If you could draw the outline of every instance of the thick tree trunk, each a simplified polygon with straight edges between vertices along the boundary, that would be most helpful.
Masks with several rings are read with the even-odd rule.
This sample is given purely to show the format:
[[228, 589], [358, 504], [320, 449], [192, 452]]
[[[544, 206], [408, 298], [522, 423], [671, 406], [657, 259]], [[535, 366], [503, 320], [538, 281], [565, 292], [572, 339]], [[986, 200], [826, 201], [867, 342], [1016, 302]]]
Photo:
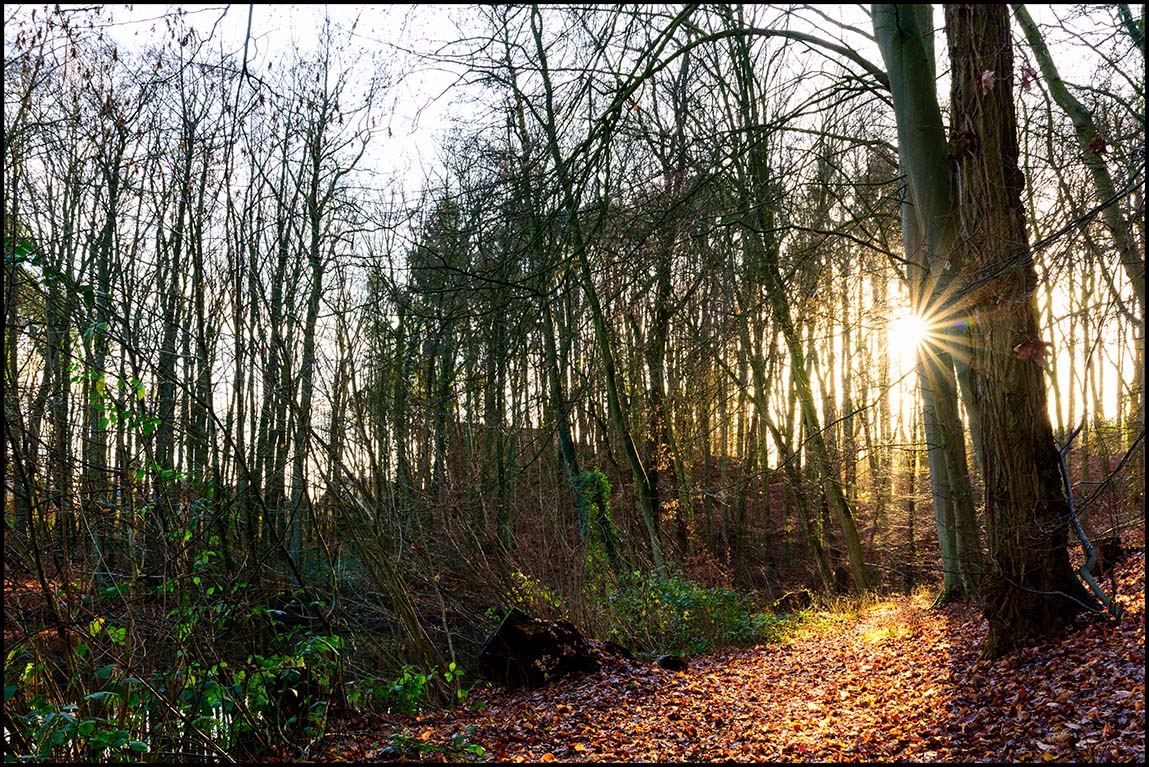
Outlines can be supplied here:
[[990, 564], [982, 590], [989, 627], [986, 655], [1000, 655], [1024, 640], [1046, 636], [1064, 626], [1073, 615], [1092, 601], [1070, 567], [1067, 549], [1068, 504], [1062, 490], [1057, 451], [1048, 414], [1043, 368], [1045, 352], [1033, 300], [1037, 278], [1028, 244], [1020, 195], [1025, 178], [1019, 170], [1013, 93], [1014, 71], [1006, 6], [946, 5], [946, 25], [952, 76], [950, 152], [962, 191], [954, 206], [961, 229], [954, 254], [970, 319], [972, 396], [981, 419]]

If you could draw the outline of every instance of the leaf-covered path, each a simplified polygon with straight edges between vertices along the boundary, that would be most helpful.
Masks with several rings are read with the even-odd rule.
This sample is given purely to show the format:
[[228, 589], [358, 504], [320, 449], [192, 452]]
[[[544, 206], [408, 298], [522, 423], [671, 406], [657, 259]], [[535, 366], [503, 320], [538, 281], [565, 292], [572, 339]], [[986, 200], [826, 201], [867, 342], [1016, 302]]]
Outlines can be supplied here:
[[[986, 628], [979, 614], [965, 604], [929, 611], [921, 600], [891, 599], [848, 617], [821, 616], [821, 625], [785, 646], [768, 645], [694, 658], [686, 672], [669, 672], [647, 662], [610, 660], [599, 673], [560, 681], [539, 690], [514, 693], [477, 690], [465, 711], [414, 718], [361, 718], [329, 736], [319, 760], [405, 759], [530, 761], [1003, 761], [1144, 762], [1145, 754], [1144, 551], [1138, 551], [1117, 571], [1118, 597], [1126, 612], [1119, 627], [1096, 618], [1084, 619], [1068, 634], [995, 663], [977, 660]], [[483, 746], [482, 757], [462, 749], [464, 745]]]

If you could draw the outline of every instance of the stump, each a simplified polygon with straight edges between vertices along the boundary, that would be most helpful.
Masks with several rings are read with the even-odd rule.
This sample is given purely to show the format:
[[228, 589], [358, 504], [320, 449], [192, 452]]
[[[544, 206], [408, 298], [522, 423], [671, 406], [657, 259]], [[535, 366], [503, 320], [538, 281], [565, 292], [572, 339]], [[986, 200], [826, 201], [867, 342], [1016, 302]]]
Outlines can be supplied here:
[[591, 672], [599, 670], [599, 663], [595, 652], [590, 644], [572, 624], [565, 620], [549, 621], [533, 618], [517, 609], [512, 609], [496, 630], [485, 639], [479, 654], [478, 661], [480, 673], [487, 678], [512, 690], [524, 687], [535, 688], [573, 672]]
[[1094, 574], [1099, 577], [1106, 575], [1123, 559], [1125, 553], [1119, 536], [1111, 535], [1099, 540], [1096, 545], [1097, 560], [1094, 569]]

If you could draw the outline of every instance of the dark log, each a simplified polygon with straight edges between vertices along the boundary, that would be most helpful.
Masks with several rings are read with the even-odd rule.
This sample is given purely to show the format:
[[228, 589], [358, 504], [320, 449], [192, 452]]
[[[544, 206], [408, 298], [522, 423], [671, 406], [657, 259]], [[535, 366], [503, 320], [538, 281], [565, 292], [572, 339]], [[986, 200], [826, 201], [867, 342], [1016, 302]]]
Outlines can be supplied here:
[[663, 668], [672, 671], [687, 671], [689, 664], [687, 658], [681, 656], [671, 655], [663, 655], [656, 658], [656, 663]]
[[549, 621], [533, 618], [517, 609], [512, 609], [496, 630], [486, 638], [478, 655], [479, 672], [485, 677], [512, 690], [520, 688], [536, 688], [572, 672], [591, 672], [599, 670], [599, 662], [591, 645], [569, 621]]

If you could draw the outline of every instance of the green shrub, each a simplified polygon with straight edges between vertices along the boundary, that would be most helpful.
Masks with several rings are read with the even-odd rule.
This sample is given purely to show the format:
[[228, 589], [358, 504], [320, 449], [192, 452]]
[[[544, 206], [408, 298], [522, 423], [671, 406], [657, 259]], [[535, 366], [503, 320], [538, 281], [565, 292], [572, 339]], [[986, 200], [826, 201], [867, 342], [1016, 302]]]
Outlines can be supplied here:
[[390, 680], [375, 678], [363, 678], [348, 683], [348, 704], [354, 708], [373, 707], [383, 711], [412, 715], [444, 703], [440, 693], [444, 687], [453, 688], [453, 700], [459, 704], [468, 697], [469, 691], [461, 682], [464, 673], [452, 660], [443, 671], [436, 669], [425, 672], [411, 665], [402, 666], [397, 677]]
[[611, 639], [640, 652], [691, 654], [779, 639], [779, 628], [773, 615], [754, 611], [747, 597], [731, 589], [705, 587], [678, 574], [632, 574], [621, 581], [610, 595]]
[[574, 480], [575, 500], [575, 509], [579, 525], [580, 535], [588, 544], [587, 553], [588, 563], [592, 563], [600, 554], [605, 557], [611, 569], [617, 573], [620, 565], [618, 551], [620, 546], [610, 506], [611, 487], [608, 479], [603, 472], [596, 468], [580, 473]]
[[[521, 609], [531, 615], [545, 615], [553, 613], [563, 614], [566, 610], [561, 596], [554, 590], [548, 587], [539, 579], [516, 570], [512, 575], [514, 582], [511, 592], [508, 597], [509, 607]], [[495, 612], [490, 614], [490, 618], [499, 613]]]

